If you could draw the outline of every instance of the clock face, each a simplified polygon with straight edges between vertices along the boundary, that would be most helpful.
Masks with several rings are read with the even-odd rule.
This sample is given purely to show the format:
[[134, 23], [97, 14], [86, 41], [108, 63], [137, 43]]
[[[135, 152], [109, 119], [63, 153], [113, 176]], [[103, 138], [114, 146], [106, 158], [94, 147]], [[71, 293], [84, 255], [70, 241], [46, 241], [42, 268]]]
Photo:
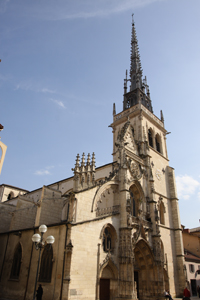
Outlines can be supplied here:
[[157, 169], [155, 173], [157, 179], [160, 180], [161, 180], [162, 176], [162, 174], [161, 170]]

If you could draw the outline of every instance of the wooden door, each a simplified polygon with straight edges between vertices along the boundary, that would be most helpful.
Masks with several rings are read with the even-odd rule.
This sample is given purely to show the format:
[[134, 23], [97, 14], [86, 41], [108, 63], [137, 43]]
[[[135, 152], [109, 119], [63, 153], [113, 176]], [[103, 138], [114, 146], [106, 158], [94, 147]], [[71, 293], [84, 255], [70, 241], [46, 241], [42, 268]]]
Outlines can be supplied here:
[[100, 279], [100, 300], [110, 300], [110, 279]]

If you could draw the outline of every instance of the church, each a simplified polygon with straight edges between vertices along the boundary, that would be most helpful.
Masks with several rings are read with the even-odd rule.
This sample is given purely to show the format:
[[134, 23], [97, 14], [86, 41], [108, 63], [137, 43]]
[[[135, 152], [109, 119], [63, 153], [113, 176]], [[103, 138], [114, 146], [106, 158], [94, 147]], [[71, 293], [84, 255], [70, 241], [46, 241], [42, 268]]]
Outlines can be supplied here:
[[[126, 72], [124, 83], [123, 110], [117, 114], [113, 104], [113, 118], [110, 125], [113, 135], [113, 162], [96, 168], [95, 163], [95, 154], [77, 155], [73, 169], [73, 176], [29, 192], [21, 189], [16, 195], [16, 188], [7, 185], [7, 192], [10, 196], [6, 199], [2, 191], [0, 201], [0, 299], [33, 300], [38, 260], [40, 264], [36, 283], [43, 285], [43, 300], [131, 300], [164, 299], [164, 291], [169, 289], [173, 298], [182, 297], [182, 293], [185, 286], [184, 259], [184, 253], [174, 170], [169, 164], [166, 140], [167, 130], [165, 129], [163, 113], [158, 117], [153, 114], [153, 107], [147, 82], [143, 77], [134, 20], [132, 21], [130, 72]], [[54, 236], [55, 242], [50, 248], [43, 242], [40, 259], [31, 237], [39, 231], [39, 226], [44, 224], [48, 226], [48, 235]], [[45, 241], [47, 233], [44, 233]]]

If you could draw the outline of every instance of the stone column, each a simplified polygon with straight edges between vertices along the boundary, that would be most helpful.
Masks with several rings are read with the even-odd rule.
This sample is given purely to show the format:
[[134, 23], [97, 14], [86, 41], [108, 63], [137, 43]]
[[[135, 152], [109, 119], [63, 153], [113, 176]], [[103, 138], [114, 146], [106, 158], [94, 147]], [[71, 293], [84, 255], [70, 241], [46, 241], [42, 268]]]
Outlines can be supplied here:
[[128, 218], [127, 209], [127, 201], [130, 197], [130, 195], [126, 178], [127, 172], [127, 168], [125, 165], [119, 169], [119, 182], [120, 182], [119, 186], [120, 192], [120, 218], [119, 241], [119, 295], [118, 300], [126, 299], [128, 300], [137, 299], [133, 296], [135, 295], [134, 290], [134, 275], [133, 258], [133, 254], [131, 234], [131, 228], [128, 227], [127, 222], [127, 216]]

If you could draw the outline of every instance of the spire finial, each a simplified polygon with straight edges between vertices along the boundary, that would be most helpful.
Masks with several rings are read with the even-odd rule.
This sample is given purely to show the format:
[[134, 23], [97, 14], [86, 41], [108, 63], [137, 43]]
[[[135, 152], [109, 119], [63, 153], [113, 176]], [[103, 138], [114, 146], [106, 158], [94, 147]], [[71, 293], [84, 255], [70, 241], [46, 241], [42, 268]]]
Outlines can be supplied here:
[[116, 115], [116, 110], [115, 103], [113, 103], [113, 116]]
[[[135, 26], [133, 16], [135, 14], [132, 14], [132, 28], [131, 47], [131, 58], [130, 75], [131, 87], [131, 91], [137, 88], [137, 87], [140, 88], [142, 87], [142, 71], [140, 58], [139, 51], [138, 42], [136, 34]], [[137, 85], [136, 83], [137, 81]]]
[[161, 117], [162, 118], [160, 118], [163, 123], [164, 123], [164, 118], [162, 110], [160, 111]]
[[85, 153], [83, 152], [82, 156], [81, 167], [83, 168], [85, 165]]
[[132, 24], [134, 24], [134, 13], [132, 13]]

